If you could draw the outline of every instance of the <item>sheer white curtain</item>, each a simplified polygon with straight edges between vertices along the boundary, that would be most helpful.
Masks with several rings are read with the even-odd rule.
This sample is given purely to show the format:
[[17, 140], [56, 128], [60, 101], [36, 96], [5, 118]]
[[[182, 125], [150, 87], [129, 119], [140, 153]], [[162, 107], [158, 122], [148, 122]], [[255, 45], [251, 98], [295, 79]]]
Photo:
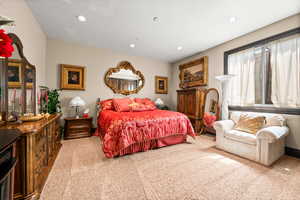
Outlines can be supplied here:
[[244, 106], [255, 105], [255, 64], [254, 47], [241, 52], [234, 54], [229, 55], [228, 60], [228, 73], [236, 75], [229, 83], [228, 98], [229, 105], [235, 105]]
[[292, 38], [281, 40], [276, 41], [270, 44], [269, 47], [271, 51], [271, 58], [272, 80], [272, 89], [271, 98], [274, 105], [280, 107], [300, 107], [300, 39], [299, 35]]

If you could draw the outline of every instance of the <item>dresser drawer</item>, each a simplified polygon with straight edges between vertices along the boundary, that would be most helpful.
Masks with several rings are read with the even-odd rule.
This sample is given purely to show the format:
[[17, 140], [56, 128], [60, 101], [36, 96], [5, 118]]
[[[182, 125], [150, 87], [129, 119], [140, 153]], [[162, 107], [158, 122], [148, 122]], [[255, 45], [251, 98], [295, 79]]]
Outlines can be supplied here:
[[83, 124], [77, 123], [72, 124], [74, 123], [68, 125], [69, 130], [70, 129], [80, 129], [84, 128], [89, 129], [90, 128], [90, 124], [86, 123], [81, 123]]
[[76, 132], [70, 133], [69, 133], [67, 137], [64, 138], [67, 139], [73, 139], [77, 138], [90, 137], [90, 132], [88, 131], [81, 131], [79, 132], [78, 132], [74, 133]]

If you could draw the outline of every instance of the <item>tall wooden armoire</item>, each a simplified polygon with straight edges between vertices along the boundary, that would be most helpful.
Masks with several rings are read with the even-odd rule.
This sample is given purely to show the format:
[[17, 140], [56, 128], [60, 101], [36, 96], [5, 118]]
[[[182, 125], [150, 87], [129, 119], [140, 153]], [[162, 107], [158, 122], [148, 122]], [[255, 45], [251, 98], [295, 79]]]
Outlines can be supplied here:
[[204, 101], [205, 91], [207, 91], [203, 88], [190, 88], [192, 89], [187, 89], [177, 90], [177, 111], [182, 113], [188, 116], [194, 128], [195, 132], [199, 133], [201, 131], [202, 123]]

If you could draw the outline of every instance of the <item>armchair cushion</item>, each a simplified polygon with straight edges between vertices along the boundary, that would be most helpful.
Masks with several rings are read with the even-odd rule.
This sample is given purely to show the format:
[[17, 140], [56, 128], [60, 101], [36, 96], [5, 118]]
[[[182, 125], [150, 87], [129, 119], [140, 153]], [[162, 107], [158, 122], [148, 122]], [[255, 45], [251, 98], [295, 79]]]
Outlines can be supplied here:
[[252, 145], [256, 145], [256, 140], [257, 142], [256, 135], [249, 133], [241, 131], [235, 130], [228, 130], [230, 131], [225, 131], [224, 135], [225, 137], [226, 138], [237, 141], [243, 143]]
[[256, 135], [258, 139], [265, 140], [266, 140], [270, 143], [272, 143], [279, 139], [288, 135], [289, 129], [289, 128], [285, 126], [279, 127], [281, 126], [271, 126], [262, 129], [258, 131]]

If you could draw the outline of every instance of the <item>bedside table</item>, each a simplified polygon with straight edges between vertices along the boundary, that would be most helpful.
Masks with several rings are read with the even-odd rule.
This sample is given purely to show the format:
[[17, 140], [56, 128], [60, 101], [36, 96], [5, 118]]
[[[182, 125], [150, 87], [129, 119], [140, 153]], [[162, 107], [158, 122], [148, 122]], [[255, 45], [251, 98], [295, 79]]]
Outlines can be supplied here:
[[157, 105], [157, 108], [161, 110], [170, 110], [168, 106], [164, 105]]
[[92, 122], [93, 118], [91, 117], [87, 118], [65, 118], [64, 135], [64, 139], [72, 139], [85, 137], [89, 137], [91, 136]]

